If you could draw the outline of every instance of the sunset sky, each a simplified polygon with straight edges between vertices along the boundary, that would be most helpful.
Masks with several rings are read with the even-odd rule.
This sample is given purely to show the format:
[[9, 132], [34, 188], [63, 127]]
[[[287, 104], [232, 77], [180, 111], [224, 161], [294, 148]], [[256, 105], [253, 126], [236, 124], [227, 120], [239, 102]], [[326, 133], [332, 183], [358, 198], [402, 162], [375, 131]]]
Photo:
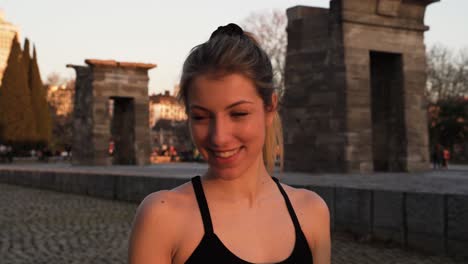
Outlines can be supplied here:
[[[39, 1], [21, 0], [0, 0], [0, 7], [3, 11], [7, 20], [20, 28], [21, 38], [27, 37], [36, 45], [43, 79], [52, 72], [57, 72], [65, 77], [74, 78], [74, 71], [65, 67], [66, 64], [84, 64], [84, 59], [91, 58], [154, 63], [159, 67], [150, 71], [150, 82], [149, 87], [151, 93], [171, 90], [178, 81], [183, 61], [192, 47], [207, 40], [213, 29], [231, 22], [240, 23], [252, 12], [262, 12], [273, 8], [282, 10], [297, 5], [328, 7], [329, 0], [259, 0], [217, 1], [213, 0], [183, 1], [135, 0], [131, 1], [117, 0], [83, 0], [79, 1], [63, 0], [43, 0]], [[455, 50], [464, 47], [468, 47], [468, 17], [464, 14], [468, 8], [468, 0], [441, 0], [443, 1], [429, 5], [424, 22], [432, 28], [426, 34], [426, 43], [429, 47], [435, 43], [441, 43]]]

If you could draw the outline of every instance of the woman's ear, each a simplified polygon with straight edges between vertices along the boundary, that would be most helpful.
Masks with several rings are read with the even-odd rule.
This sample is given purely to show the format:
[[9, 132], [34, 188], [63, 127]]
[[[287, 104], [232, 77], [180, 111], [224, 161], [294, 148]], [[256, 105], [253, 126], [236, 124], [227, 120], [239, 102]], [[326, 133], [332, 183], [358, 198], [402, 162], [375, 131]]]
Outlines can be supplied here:
[[275, 93], [273, 93], [272, 96], [271, 105], [267, 107], [266, 116], [266, 124], [269, 128], [273, 122], [274, 117], [277, 111], [278, 103], [278, 95]]

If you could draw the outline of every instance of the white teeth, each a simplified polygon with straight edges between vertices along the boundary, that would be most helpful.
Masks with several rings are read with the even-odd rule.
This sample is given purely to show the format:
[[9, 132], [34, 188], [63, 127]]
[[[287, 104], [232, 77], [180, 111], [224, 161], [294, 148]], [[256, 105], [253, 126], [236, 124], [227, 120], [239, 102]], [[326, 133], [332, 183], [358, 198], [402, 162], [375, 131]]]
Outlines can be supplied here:
[[214, 152], [215, 156], [219, 157], [226, 158], [230, 157], [237, 153], [239, 149], [237, 149], [235, 150], [223, 152]]

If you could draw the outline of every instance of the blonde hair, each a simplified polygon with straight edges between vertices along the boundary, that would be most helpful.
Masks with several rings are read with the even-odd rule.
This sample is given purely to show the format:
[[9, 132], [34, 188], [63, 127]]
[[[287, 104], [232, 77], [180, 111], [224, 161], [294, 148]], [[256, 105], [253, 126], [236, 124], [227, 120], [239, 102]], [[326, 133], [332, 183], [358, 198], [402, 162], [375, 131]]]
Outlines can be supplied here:
[[277, 158], [279, 158], [280, 166], [280, 172], [282, 172], [284, 168], [284, 156], [283, 137], [283, 133], [282, 128], [281, 119], [277, 110], [274, 114], [273, 122], [272, 122], [271, 126], [266, 128], [266, 132], [265, 141], [263, 148], [263, 156], [266, 168], [270, 174], [274, 174], [273, 173]]
[[273, 174], [274, 169], [277, 158], [279, 158], [280, 166], [280, 170], [283, 171], [283, 138], [281, 121], [278, 111], [279, 102], [273, 102], [273, 95], [276, 91], [273, 82], [273, 74], [271, 62], [267, 54], [260, 46], [251, 33], [245, 32], [238, 26], [234, 24], [230, 24], [219, 28], [213, 32], [209, 40], [193, 48], [184, 63], [180, 83], [180, 87], [178, 98], [184, 104], [187, 113], [188, 99], [188, 92], [193, 81], [197, 77], [206, 74], [224, 75], [234, 73], [239, 73], [249, 78], [254, 84], [258, 93], [262, 100], [267, 111], [274, 111], [274, 115], [272, 124], [266, 127], [263, 149], [263, 157], [265, 166], [270, 174]]

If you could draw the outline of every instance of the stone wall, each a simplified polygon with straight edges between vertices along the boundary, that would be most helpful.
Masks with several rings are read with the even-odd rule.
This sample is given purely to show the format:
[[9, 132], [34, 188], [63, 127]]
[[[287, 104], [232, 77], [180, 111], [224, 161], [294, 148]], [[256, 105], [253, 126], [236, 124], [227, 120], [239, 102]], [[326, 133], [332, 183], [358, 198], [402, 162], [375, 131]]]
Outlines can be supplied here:
[[285, 127], [285, 165], [288, 170], [318, 172], [416, 171], [429, 169], [428, 140], [424, 91], [426, 82], [424, 32], [428, 27], [423, 24], [425, 6], [435, 1], [346, 0], [332, 0], [329, 9], [299, 6], [288, 9], [288, 46], [285, 73], [286, 92], [284, 97], [285, 105], [282, 113]]

